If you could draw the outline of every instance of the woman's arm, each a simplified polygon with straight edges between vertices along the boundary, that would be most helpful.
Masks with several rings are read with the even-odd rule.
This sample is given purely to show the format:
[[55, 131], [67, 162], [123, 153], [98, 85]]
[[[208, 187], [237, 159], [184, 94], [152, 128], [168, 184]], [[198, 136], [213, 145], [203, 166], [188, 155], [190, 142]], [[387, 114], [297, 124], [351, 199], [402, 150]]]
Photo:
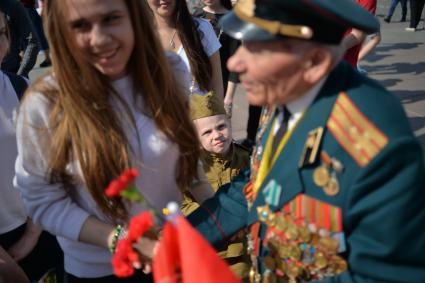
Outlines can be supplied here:
[[352, 30], [349, 35], [345, 36], [341, 43], [341, 46], [346, 50], [350, 49], [351, 48], [356, 45], [361, 44], [364, 40], [366, 36], [366, 35], [363, 31], [356, 29], [352, 29]]
[[0, 247], [0, 282], [8, 282], [25, 283], [29, 282], [29, 281], [24, 272], [19, 266], [1, 246]]
[[228, 81], [226, 93], [224, 99], [224, 107], [226, 111], [227, 116], [230, 118], [232, 117], [232, 112], [233, 100], [237, 85], [237, 84], [231, 81]]
[[219, 51], [216, 51], [215, 53], [210, 56], [210, 60], [212, 68], [211, 89], [219, 98], [224, 99], [224, 94], [222, 77], [221, 66], [220, 55]]
[[112, 243], [112, 239], [115, 231], [115, 227], [113, 225], [103, 222], [92, 216], [89, 216], [83, 224], [80, 231], [78, 240], [85, 243], [91, 244], [109, 249]]

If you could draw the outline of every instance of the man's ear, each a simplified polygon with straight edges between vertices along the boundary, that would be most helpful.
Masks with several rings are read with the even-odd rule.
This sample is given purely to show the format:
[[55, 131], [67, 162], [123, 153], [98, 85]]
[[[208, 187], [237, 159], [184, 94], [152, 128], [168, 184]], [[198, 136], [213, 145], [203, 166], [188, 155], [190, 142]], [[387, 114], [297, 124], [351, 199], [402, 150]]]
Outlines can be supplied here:
[[322, 79], [325, 75], [329, 73], [329, 72], [332, 67], [332, 56], [329, 50], [320, 47], [316, 47], [311, 49], [305, 57], [305, 60], [302, 66], [304, 68], [304, 72], [303, 77], [306, 82], [312, 85], [314, 85]]

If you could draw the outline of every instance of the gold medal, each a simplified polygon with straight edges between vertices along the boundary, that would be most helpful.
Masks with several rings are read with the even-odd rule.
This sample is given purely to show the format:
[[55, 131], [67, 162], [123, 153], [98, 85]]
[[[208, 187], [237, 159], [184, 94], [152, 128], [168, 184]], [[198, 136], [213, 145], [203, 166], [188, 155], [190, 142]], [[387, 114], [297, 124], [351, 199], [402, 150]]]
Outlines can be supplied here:
[[264, 264], [266, 268], [272, 271], [274, 271], [276, 267], [276, 263], [274, 258], [270, 256], [266, 256], [264, 259]]
[[328, 262], [326, 258], [323, 253], [319, 252], [318, 252], [315, 257], [315, 266], [320, 269], [325, 268], [328, 264]]
[[287, 265], [285, 261], [281, 260], [280, 260], [277, 265], [277, 269], [283, 273], [286, 273], [287, 267]]
[[264, 206], [261, 206], [257, 207], [257, 213], [259, 221], [264, 223], [265, 222], [268, 220], [270, 212], [268, 205]]
[[300, 270], [293, 262], [287, 264], [287, 276], [291, 279], [295, 280], [295, 279], [298, 275]]
[[301, 249], [295, 244], [296, 245], [291, 245], [290, 248], [290, 258], [294, 259], [298, 261], [301, 259], [302, 253]]
[[292, 225], [288, 227], [285, 233], [286, 237], [290, 240], [295, 240], [297, 239], [299, 234], [297, 229], [295, 225]]
[[290, 254], [290, 250], [289, 250], [288, 246], [284, 245], [280, 245], [278, 249], [278, 253], [280, 258], [283, 259], [289, 258]]
[[273, 272], [267, 272], [265, 275], [265, 277], [263, 281], [263, 283], [277, 283], [277, 277], [275, 273]]
[[323, 166], [318, 167], [314, 170], [313, 177], [313, 179], [315, 184], [320, 187], [324, 187], [329, 181], [330, 177], [328, 169], [326, 166], [322, 165]]
[[304, 226], [302, 228], [301, 226], [299, 230], [300, 236], [299, 234], [300, 239], [304, 242], [309, 242], [311, 238], [311, 234], [308, 228]]
[[338, 240], [328, 237], [324, 237], [320, 239], [318, 244], [321, 249], [324, 250], [329, 251], [327, 252], [337, 253], [339, 245]]
[[327, 184], [323, 187], [325, 193], [330, 196], [334, 196], [338, 194], [340, 190], [339, 184], [337, 179], [336, 176], [332, 176]]
[[276, 217], [275, 222], [275, 226], [278, 230], [283, 231], [287, 228], [287, 223], [283, 216], [279, 215], [280, 216]]

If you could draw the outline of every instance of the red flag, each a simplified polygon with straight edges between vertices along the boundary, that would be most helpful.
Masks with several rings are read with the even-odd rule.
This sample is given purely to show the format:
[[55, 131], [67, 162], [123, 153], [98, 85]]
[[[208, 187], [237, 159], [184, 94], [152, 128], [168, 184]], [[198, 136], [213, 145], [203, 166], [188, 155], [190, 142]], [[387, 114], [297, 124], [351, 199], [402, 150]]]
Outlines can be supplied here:
[[153, 270], [154, 278], [156, 283], [175, 283], [179, 282], [186, 283], [214, 283], [218, 282], [227, 283], [242, 283], [233, 273], [225, 262], [218, 256], [216, 252], [202, 236], [181, 216], [177, 216], [175, 223], [167, 222], [164, 227], [163, 234], [155, 257], [153, 260]]

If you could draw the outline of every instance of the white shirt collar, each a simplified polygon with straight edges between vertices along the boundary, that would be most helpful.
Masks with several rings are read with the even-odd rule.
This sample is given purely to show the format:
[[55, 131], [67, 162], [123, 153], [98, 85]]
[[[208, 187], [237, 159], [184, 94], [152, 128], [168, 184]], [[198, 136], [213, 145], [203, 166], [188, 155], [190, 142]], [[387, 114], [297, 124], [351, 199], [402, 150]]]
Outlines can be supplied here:
[[[305, 111], [312, 103], [319, 93], [325, 82], [328, 76], [326, 76], [321, 80], [306, 93], [297, 99], [287, 104], [286, 107], [291, 114], [291, 116], [288, 122], [288, 129], [292, 129]], [[273, 132], [275, 135], [283, 120], [282, 110], [277, 117], [277, 118]]]
[[292, 115], [295, 115], [303, 113], [311, 104], [318, 94], [326, 80], [328, 76], [327, 76], [323, 78], [320, 81], [308, 91], [304, 95], [297, 99], [287, 104], [286, 106]]

